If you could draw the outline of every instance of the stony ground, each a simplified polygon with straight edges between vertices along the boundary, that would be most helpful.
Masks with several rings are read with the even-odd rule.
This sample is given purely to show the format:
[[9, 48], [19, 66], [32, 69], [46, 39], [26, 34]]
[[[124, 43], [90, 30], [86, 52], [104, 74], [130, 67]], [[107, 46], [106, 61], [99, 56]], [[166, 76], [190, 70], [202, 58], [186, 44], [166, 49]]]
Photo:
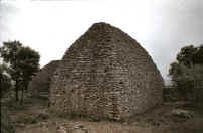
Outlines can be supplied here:
[[57, 116], [52, 114], [47, 111], [47, 101], [43, 99], [35, 98], [27, 98], [25, 101], [23, 106], [12, 102], [8, 103], [9, 107], [9, 114], [16, 127], [16, 132], [19, 133], [203, 133], [203, 114], [193, 108], [189, 105], [185, 103], [166, 103], [147, 112], [141, 115], [133, 117], [130, 120], [122, 122], [99, 121], [95, 121], [87, 118], [79, 118], [75, 117], [73, 118], [57, 115]]

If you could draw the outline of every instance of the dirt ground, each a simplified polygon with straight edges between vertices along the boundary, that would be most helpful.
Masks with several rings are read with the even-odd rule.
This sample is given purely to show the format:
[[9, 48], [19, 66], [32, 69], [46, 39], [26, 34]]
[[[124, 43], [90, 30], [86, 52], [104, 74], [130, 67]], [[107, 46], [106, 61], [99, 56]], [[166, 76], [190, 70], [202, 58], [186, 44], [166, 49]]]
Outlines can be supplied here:
[[96, 121], [86, 118], [72, 118], [58, 115], [54, 115], [48, 112], [47, 105], [47, 101], [43, 99], [35, 98], [27, 98], [25, 101], [23, 106], [18, 105], [15, 103], [9, 103], [9, 115], [14, 123], [16, 127], [16, 133], [203, 133], [203, 113], [194, 109], [191, 105], [182, 102], [174, 103], [166, 103], [147, 112], [143, 114], [132, 117], [127, 121], [119, 122], [113, 122], [105, 120], [106, 121]]

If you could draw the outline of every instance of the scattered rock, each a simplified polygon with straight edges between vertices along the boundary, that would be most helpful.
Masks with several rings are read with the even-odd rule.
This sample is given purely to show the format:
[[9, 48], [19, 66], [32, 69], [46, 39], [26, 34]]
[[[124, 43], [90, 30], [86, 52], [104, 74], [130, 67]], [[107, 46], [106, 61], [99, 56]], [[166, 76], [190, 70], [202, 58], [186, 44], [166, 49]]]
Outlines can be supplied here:
[[59, 125], [56, 129], [56, 133], [67, 133], [67, 131], [65, 127], [60, 125], [60, 127]]
[[47, 113], [39, 113], [36, 117], [36, 119], [40, 121], [41, 120], [45, 120], [49, 118], [49, 114]]
[[172, 115], [176, 117], [183, 118], [184, 119], [188, 119], [192, 118], [194, 114], [193, 113], [193, 112], [186, 110], [178, 109], [176, 109], [172, 111]]
[[71, 133], [88, 133], [87, 127], [86, 129], [83, 125], [77, 125], [73, 127], [72, 128]]

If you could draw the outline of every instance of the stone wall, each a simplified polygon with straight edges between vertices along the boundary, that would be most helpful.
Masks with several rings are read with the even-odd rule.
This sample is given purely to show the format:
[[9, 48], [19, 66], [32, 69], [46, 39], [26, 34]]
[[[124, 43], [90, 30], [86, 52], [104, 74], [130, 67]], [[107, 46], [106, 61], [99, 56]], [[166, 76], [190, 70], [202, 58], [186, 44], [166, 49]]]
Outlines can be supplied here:
[[43, 67], [36, 75], [36, 76], [33, 77], [28, 86], [28, 88], [34, 97], [35, 96], [39, 96], [41, 92], [42, 93], [46, 93], [45, 94], [49, 93], [49, 87], [51, 79], [52, 76], [55, 71], [55, 70], [60, 62], [59, 60], [54, 60], [50, 62]]
[[164, 83], [159, 71], [158, 70], [152, 59], [143, 47], [137, 42], [127, 35], [127, 34], [112, 26], [104, 23], [96, 23], [67, 50], [58, 68], [53, 76], [50, 88], [50, 109], [58, 113], [62, 113], [86, 116], [100, 119], [101, 118], [113, 119], [118, 120], [127, 118], [135, 114], [141, 113], [162, 102], [162, 91]]
[[10, 118], [8, 112], [8, 110], [5, 106], [4, 108], [1, 104], [1, 128], [0, 132], [3, 133], [15, 133], [15, 127]]

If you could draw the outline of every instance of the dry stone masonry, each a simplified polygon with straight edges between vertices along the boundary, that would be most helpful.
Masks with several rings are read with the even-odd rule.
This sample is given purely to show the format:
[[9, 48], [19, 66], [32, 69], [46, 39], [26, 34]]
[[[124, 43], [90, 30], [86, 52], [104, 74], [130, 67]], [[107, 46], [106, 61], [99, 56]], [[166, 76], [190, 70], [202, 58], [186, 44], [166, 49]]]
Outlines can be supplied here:
[[49, 91], [49, 87], [51, 79], [51, 78], [57, 67], [60, 61], [58, 60], [54, 60], [50, 62], [43, 67], [36, 75], [36, 76], [33, 77], [31, 82], [29, 83], [28, 88], [30, 90], [31, 90], [33, 96], [38, 96], [42, 94], [42, 95], [45, 94], [48, 96]]
[[87, 32], [83, 35], [74, 43], [70, 47], [65, 53], [57, 69], [52, 78], [50, 89], [50, 109], [58, 113], [63, 113], [69, 115], [75, 115], [91, 117], [99, 119], [112, 119], [116, 120], [125, 119], [135, 114], [141, 113], [149, 109], [162, 102], [162, 98], [163, 80], [156, 66], [151, 57], [143, 47], [135, 40], [117, 28], [105, 23], [96, 23], [91, 26]]

